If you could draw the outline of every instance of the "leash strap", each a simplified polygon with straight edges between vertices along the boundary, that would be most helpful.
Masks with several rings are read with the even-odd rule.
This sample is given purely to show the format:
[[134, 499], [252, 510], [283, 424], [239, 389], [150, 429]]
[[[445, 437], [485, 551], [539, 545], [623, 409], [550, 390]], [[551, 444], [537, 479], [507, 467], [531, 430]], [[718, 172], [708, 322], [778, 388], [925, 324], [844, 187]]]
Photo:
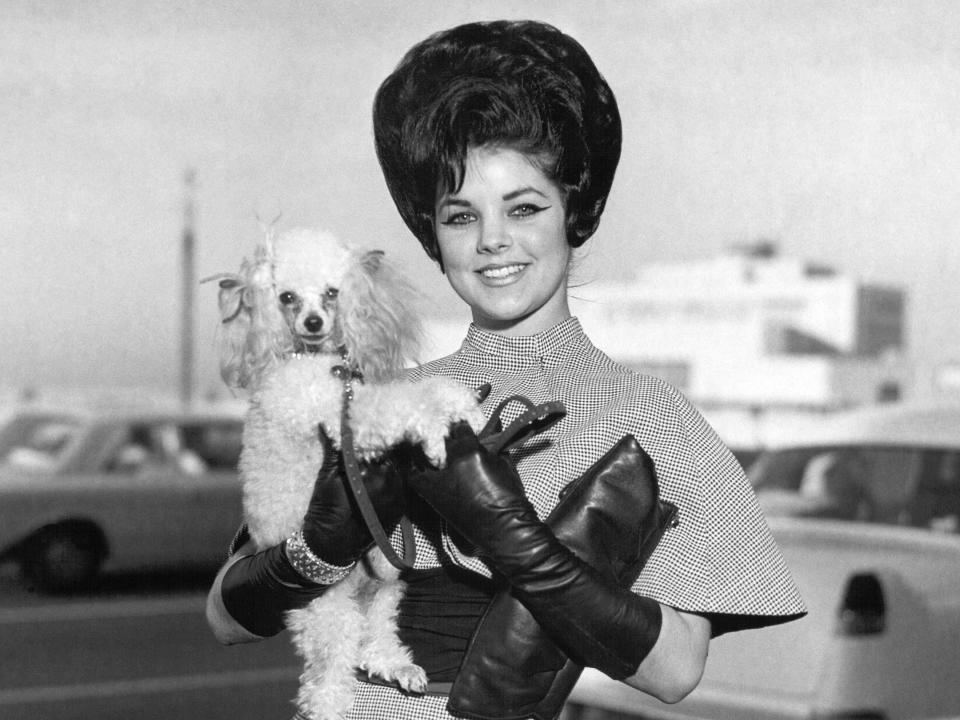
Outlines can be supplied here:
[[383, 526], [374, 509], [362, 477], [362, 473], [357, 460], [352, 429], [349, 422], [349, 406], [352, 399], [352, 384], [345, 380], [341, 416], [341, 448], [348, 482], [356, 500], [362, 516], [376, 544], [390, 563], [399, 570], [412, 569], [416, 558], [416, 549], [411, 520], [405, 515], [401, 517], [400, 524], [404, 545], [404, 554], [402, 558], [395, 552]]
[[[507, 450], [522, 442], [533, 435], [542, 433], [565, 416], [566, 412], [565, 407], [561, 401], [549, 401], [535, 406], [529, 399], [520, 395], [513, 395], [501, 401], [478, 436], [482, 445], [491, 453], [498, 454]], [[502, 429], [501, 415], [506, 406], [513, 402], [519, 403], [526, 408], [506, 429]]]

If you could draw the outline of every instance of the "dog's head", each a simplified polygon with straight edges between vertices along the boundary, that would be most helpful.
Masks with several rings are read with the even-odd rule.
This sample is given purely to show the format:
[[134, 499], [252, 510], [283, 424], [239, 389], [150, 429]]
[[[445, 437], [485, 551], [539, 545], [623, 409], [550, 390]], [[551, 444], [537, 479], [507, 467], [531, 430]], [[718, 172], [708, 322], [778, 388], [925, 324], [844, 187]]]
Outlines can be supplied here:
[[413, 305], [415, 292], [380, 251], [361, 252], [326, 232], [310, 229], [294, 229], [275, 236], [268, 233], [252, 261], [244, 261], [240, 274], [215, 276], [220, 282], [220, 309], [223, 322], [221, 372], [226, 382], [233, 387], [255, 388], [265, 371], [291, 353], [342, 353], [368, 380], [377, 381], [395, 377], [415, 354], [420, 338], [420, 326]]
[[350, 274], [362, 270], [357, 266], [374, 261], [360, 256], [332, 235], [305, 229], [299, 229], [284, 233], [276, 238], [273, 244], [273, 285], [279, 310], [288, 328], [295, 352], [338, 353], [344, 344], [342, 328], [338, 320], [341, 289], [350, 284]]

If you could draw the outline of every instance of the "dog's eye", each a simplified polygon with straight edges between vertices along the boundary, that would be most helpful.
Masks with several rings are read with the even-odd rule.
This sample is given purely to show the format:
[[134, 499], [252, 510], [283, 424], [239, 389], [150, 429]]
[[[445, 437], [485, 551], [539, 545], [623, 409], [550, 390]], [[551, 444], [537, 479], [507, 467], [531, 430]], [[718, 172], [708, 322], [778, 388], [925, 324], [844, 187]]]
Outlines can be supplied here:
[[330, 300], [336, 300], [340, 291], [336, 288], [328, 288], [325, 293], [325, 297]]
[[296, 302], [296, 295], [292, 292], [288, 291], [284, 291], [279, 294], [279, 301], [284, 305], [290, 305]]

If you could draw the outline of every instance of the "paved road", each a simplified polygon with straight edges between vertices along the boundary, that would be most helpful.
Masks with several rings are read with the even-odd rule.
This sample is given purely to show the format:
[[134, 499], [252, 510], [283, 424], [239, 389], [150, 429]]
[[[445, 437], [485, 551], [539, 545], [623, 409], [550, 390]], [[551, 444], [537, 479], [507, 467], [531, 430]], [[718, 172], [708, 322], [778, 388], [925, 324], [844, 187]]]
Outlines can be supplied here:
[[179, 720], [288, 720], [292, 713], [291, 699], [295, 694], [298, 663], [286, 635], [256, 644], [222, 648], [212, 637], [202, 616], [209, 572], [180, 576], [138, 576], [110, 578], [94, 592], [67, 598], [42, 596], [22, 587], [13, 577], [0, 577], [0, 717], [4, 720]]

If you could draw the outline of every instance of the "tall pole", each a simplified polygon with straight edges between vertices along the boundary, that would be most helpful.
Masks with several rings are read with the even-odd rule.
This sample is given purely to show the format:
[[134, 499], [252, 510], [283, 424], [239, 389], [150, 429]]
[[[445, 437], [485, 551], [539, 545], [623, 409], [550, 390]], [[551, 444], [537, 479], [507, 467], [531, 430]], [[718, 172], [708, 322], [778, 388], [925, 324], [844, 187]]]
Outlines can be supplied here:
[[189, 167], [184, 174], [184, 184], [185, 188], [181, 256], [182, 298], [180, 357], [180, 401], [186, 407], [192, 403], [194, 386], [194, 326], [195, 266], [195, 205], [194, 201], [195, 185], [195, 171]]

